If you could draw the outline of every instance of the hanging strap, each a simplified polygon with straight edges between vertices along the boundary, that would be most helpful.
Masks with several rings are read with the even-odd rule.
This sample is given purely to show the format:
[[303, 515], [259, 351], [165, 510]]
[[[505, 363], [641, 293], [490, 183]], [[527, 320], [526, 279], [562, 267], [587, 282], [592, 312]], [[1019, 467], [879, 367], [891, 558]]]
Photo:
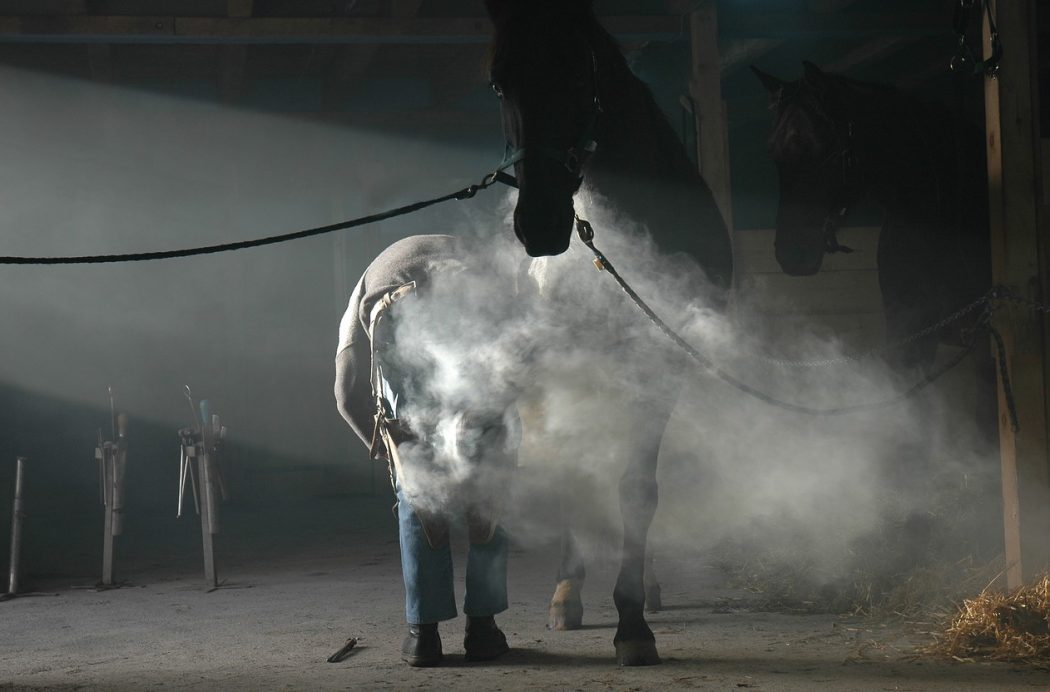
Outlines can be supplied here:
[[373, 399], [375, 403], [374, 425], [370, 446], [370, 458], [377, 460], [384, 457], [390, 463], [392, 460], [391, 450], [385, 449], [384, 428], [392, 418], [394, 411], [390, 408], [384, 391], [382, 371], [380, 365], [376, 329], [389, 308], [415, 291], [418, 284], [413, 281], [402, 285], [384, 295], [373, 307], [370, 314], [367, 332], [370, 343], [370, 380]]

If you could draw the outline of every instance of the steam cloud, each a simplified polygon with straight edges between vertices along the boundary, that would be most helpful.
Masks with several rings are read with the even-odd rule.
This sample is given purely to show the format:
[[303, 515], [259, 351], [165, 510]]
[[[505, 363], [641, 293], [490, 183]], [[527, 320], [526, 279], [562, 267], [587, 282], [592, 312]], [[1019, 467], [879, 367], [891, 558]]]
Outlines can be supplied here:
[[[660, 452], [661, 501], [650, 539], [663, 551], [711, 547], [728, 539], [751, 541], [808, 565], [813, 574], [831, 581], [854, 565], [857, 542], [891, 521], [933, 516], [939, 509], [930, 481], [935, 477], [971, 484], [994, 468], [974, 429], [972, 397], [958, 395], [973, 375], [966, 367], [949, 382], [906, 402], [850, 415], [815, 417], [781, 409], [747, 396], [681, 356], [605, 274], [594, 271], [589, 250], [576, 241], [563, 256], [523, 262], [521, 249], [510, 239], [466, 231], [470, 256], [464, 269], [439, 276], [430, 293], [408, 303], [396, 331], [400, 358], [418, 368], [407, 399], [428, 400], [413, 414], [434, 424], [464, 410], [499, 411], [516, 398], [525, 428], [515, 485], [519, 504], [508, 519], [519, 542], [543, 541], [558, 534], [558, 500], [576, 521], [586, 554], [614, 554], [620, 521], [617, 481], [648, 430], [655, 424], [648, 401], [678, 399]], [[832, 360], [846, 356], [844, 344], [802, 331], [770, 344], [771, 329], [744, 296], [725, 315], [712, 308], [712, 290], [697, 267], [661, 256], [643, 228], [620, 215], [613, 204], [584, 189], [577, 198], [577, 211], [597, 229], [596, 243], [635, 289], [694, 346], [740, 380], [779, 399], [819, 408], [892, 400], [920, 372], [894, 375], [876, 358], [820, 367], [785, 367], [770, 356], [797, 361]], [[462, 480], [478, 469], [453, 452], [443, 457], [443, 468], [424, 480], [417, 501], [439, 509], [456, 496]]]
[[[471, 270], [448, 274], [402, 323], [406, 359], [437, 364], [417, 387], [437, 393], [451, 408], [418, 412], [444, 425], [446, 439], [455, 441], [456, 410], [499, 411], [510, 393], [526, 392], [517, 501], [507, 520], [519, 542], [544, 541], [557, 531], [555, 493], [569, 487], [590, 553], [613, 554], [620, 524], [617, 482], [638, 441], [622, 434], [652, 422], [641, 400], [677, 398], [660, 454], [661, 501], [651, 536], [660, 550], [709, 547], [728, 537], [776, 546], [832, 576], [848, 567], [855, 541], [889, 517], [940, 511], [929, 485], [934, 476], [984, 489], [996, 466], [974, 433], [965, 371], [906, 404], [850, 416], [814, 419], [756, 402], [677, 356], [606, 275], [593, 270], [588, 251], [576, 242], [566, 255], [522, 266], [523, 253], [479, 199], [466, 206], [441, 207], [374, 232], [374, 249], [406, 233], [445, 232], [456, 225], [474, 250]], [[6, 254], [48, 255], [149, 250], [244, 239], [347, 218], [445, 190], [407, 188], [405, 170], [424, 180], [446, 180], [451, 169], [472, 173], [492, 164], [491, 152], [416, 141], [3, 68], [1, 73], [13, 97], [1, 117], [12, 164], [6, 168]], [[181, 263], [50, 269], [10, 268], [4, 272], [5, 356], [0, 372], [4, 384], [101, 410], [109, 383], [136, 420], [151, 419], [173, 430], [187, 422], [182, 384], [213, 398], [238, 435], [258, 446], [309, 463], [345, 456], [350, 434], [330, 404], [331, 334], [356, 275], [347, 276], [343, 293], [318, 279], [319, 272], [352, 258], [363, 268], [368, 249], [355, 238], [345, 246], [321, 240]], [[645, 231], [584, 189], [576, 207], [597, 228], [597, 244], [652, 307], [717, 364], [771, 395], [817, 407], [886, 399], [896, 393], [892, 378], [877, 362], [813, 369], [783, 369], [750, 356], [765, 349], [795, 359], [836, 358], [845, 348], [835, 341], [771, 329], [745, 296], [724, 317], [710, 307], [710, 290], [697, 268], [660, 258]], [[443, 502], [456, 492], [442, 480], [467, 478], [463, 450], [445, 445], [441, 454], [454, 473], [426, 480], [434, 497]], [[56, 420], [59, 434], [93, 445], [93, 428], [67, 430]], [[91, 465], [83, 465], [84, 483], [94, 483]], [[970, 495], [993, 509], [997, 498]], [[164, 446], [158, 464], [172, 463]]]

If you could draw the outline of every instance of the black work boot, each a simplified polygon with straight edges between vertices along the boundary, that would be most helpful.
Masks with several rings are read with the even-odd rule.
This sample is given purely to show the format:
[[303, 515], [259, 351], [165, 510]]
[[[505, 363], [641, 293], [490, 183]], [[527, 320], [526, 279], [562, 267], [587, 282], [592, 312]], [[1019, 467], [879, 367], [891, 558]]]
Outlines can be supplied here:
[[509, 647], [505, 635], [496, 625], [493, 616], [486, 616], [480, 617], [468, 616], [464, 641], [465, 657], [467, 661], [482, 661], [494, 659], [509, 651]]
[[437, 623], [429, 624], [409, 624], [409, 633], [401, 646], [402, 660], [414, 667], [428, 667], [437, 666], [442, 661], [442, 647]]

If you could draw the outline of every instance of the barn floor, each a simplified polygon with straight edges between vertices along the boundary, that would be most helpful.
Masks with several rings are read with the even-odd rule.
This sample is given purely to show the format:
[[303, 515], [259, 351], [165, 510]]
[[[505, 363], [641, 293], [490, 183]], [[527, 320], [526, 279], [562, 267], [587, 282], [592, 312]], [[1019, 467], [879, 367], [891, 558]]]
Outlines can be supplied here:
[[[620, 669], [613, 661], [614, 609], [611, 602], [612, 564], [593, 564], [585, 595], [585, 629], [572, 632], [547, 632], [545, 622], [556, 557], [553, 550], [513, 550], [511, 557], [511, 610], [498, 618], [514, 650], [503, 659], [487, 664], [465, 664], [461, 654], [462, 621], [444, 625], [446, 664], [438, 669], [410, 669], [399, 660], [397, 649], [404, 630], [395, 525], [386, 498], [327, 498], [307, 506], [291, 504], [265, 512], [228, 507], [220, 552], [227, 587], [205, 593], [190, 535], [173, 554], [171, 546], [132, 543], [125, 547], [126, 588], [102, 592], [87, 587], [92, 578], [53, 574], [32, 578], [41, 595], [0, 603], [0, 689], [128, 689], [203, 690], [427, 688], [489, 690], [534, 689], [599, 690], [613, 689], [910, 690], [1010, 690], [1050, 686], [1050, 672], [1015, 666], [932, 661], [914, 655], [915, 646], [930, 641], [921, 625], [883, 624], [831, 616], [751, 612], [748, 594], [725, 587], [719, 572], [698, 555], [667, 556], [659, 565], [666, 609], [650, 617], [665, 664], [645, 669]], [[331, 665], [324, 660], [351, 635], [361, 640], [347, 661]]]

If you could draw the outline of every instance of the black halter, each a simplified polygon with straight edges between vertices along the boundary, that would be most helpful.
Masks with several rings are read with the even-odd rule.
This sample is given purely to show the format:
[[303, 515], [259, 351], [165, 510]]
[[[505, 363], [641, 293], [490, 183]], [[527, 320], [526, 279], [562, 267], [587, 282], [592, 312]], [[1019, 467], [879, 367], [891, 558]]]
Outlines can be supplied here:
[[498, 181], [513, 187], [518, 187], [516, 177], [504, 171], [530, 156], [538, 155], [560, 163], [582, 182], [584, 165], [597, 148], [596, 134], [598, 118], [603, 111], [600, 98], [598, 75], [598, 63], [596, 54], [591, 48], [592, 76], [594, 95], [592, 109], [589, 119], [582, 133], [574, 145], [565, 150], [546, 145], [537, 145], [515, 148], [507, 141], [504, 158], [486, 180], [494, 182]]

